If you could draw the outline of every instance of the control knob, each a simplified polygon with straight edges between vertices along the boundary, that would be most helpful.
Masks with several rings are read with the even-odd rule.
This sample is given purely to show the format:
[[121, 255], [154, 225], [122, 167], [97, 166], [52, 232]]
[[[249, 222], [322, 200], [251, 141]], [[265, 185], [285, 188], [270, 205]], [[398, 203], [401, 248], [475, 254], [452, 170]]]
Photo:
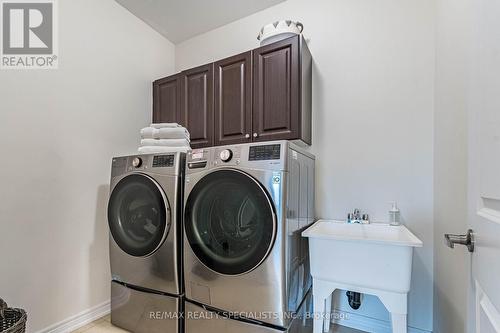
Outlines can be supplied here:
[[231, 150], [229, 149], [225, 149], [220, 152], [219, 156], [221, 160], [221, 161], [225, 162], [229, 162], [233, 156], [233, 154]]
[[132, 161], [132, 163], [133, 167], [138, 168], [142, 165], [142, 159], [138, 157], [135, 157]]

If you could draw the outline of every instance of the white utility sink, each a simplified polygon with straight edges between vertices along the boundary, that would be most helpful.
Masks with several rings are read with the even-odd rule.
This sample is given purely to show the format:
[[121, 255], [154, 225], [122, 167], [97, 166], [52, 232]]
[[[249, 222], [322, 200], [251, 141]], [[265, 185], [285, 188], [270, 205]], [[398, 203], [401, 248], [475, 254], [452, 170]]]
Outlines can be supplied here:
[[315, 315], [314, 333], [321, 333], [323, 327], [327, 332], [329, 328], [329, 314], [331, 310], [331, 293], [337, 289], [348, 290], [378, 296], [392, 315], [393, 333], [407, 333], [406, 323], [407, 307], [407, 294], [410, 289], [413, 247], [423, 247], [422, 242], [404, 226], [391, 226], [387, 224], [376, 223], [370, 224], [349, 224], [344, 222], [328, 220], [320, 220], [303, 232], [301, 236], [309, 238], [309, 248], [313, 281], [314, 311], [322, 316]]

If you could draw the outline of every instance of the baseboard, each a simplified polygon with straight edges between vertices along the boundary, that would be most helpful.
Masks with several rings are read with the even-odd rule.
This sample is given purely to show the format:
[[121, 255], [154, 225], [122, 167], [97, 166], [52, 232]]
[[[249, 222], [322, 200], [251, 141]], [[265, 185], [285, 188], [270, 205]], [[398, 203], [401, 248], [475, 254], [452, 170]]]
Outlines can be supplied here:
[[[92, 322], [110, 313], [110, 300], [57, 323], [47, 328], [41, 330], [35, 333], [66, 333], [71, 332]], [[391, 333], [392, 331], [390, 322], [373, 318], [350, 312], [341, 311], [336, 308], [334, 319], [333, 317], [332, 322], [343, 326], [368, 332], [381, 333]], [[412, 327], [408, 327], [408, 333], [432, 333], [432, 332]]]
[[48, 327], [35, 333], [66, 333], [71, 332], [92, 322], [110, 313], [110, 301], [106, 301], [106, 302], [84, 311], [80, 313]]
[[[390, 322], [373, 318], [350, 312], [347, 312], [336, 309], [334, 317], [332, 320], [332, 322], [343, 326], [367, 332], [380, 333], [392, 333], [391, 323]], [[412, 327], [408, 327], [408, 333], [432, 333], [432, 332]]]

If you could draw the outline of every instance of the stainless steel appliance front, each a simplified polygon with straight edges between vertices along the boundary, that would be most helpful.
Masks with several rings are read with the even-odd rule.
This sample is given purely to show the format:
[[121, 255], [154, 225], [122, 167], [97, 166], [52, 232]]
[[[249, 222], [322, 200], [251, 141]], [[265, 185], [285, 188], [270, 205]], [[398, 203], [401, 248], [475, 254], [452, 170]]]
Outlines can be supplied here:
[[130, 288], [116, 282], [112, 282], [111, 287], [111, 309], [112, 313], [111, 320], [113, 325], [135, 333], [183, 333], [183, 322], [180, 317], [182, 304], [182, 296], [170, 296], [141, 291], [136, 289]]
[[297, 311], [288, 328], [285, 330], [260, 324], [257, 322], [253, 323], [250, 321], [239, 320], [225, 316], [228, 314], [221, 312], [212, 311], [201, 305], [197, 305], [186, 301], [185, 310], [185, 333], [277, 333], [313, 333], [313, 327], [312, 318], [313, 313], [312, 308], [312, 294], [310, 291]]
[[121, 283], [173, 295], [183, 295], [182, 260], [182, 208], [185, 159], [185, 153], [162, 154], [129, 156], [113, 158], [110, 196], [108, 206], [108, 221], [110, 229], [110, 258], [112, 279]]
[[216, 147], [194, 151], [187, 156], [185, 206], [184, 269], [187, 299], [222, 310], [252, 314], [261, 313], [274, 313], [263, 321], [269, 324], [286, 328], [291, 324], [290, 313], [296, 312], [311, 284], [307, 240], [300, 236], [302, 230], [314, 221], [314, 157], [289, 141], [272, 142]]

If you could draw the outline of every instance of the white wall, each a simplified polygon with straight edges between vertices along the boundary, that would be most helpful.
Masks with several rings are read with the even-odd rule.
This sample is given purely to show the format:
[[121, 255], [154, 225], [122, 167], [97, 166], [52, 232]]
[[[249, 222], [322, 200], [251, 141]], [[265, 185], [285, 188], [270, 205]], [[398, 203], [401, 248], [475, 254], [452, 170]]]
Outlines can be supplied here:
[[[345, 218], [348, 211], [356, 207], [368, 212], [374, 220], [387, 220], [388, 201], [397, 200], [401, 208], [404, 221], [425, 243], [424, 248], [417, 250], [414, 259], [413, 287], [410, 297], [409, 326], [432, 331], [433, 263], [433, 127], [435, 48], [435, 2], [431, 0], [315, 0], [311, 1], [289, 0], [283, 3], [176, 45], [176, 68], [180, 70], [212, 61], [256, 47], [256, 36], [261, 26], [277, 19], [289, 18], [303, 22], [314, 61], [313, 86], [313, 151], [317, 157], [317, 216], [323, 218]], [[388, 321], [388, 314], [377, 299], [365, 298], [362, 308], [357, 313]], [[349, 311], [344, 301], [339, 307]]]
[[435, 200], [434, 213], [435, 226], [434, 259], [435, 276], [434, 299], [434, 329], [436, 333], [458, 332], [466, 332], [467, 306], [467, 291], [470, 272], [469, 257], [466, 248], [458, 247], [453, 250], [446, 247], [443, 238], [444, 233], [463, 234], [467, 229], [467, 115], [469, 75], [470, 19], [472, 2], [465, 0], [438, 0], [437, 4], [436, 77], [435, 112], [434, 196]]
[[60, 33], [59, 38], [59, 69], [52, 71], [0, 71], [0, 140], [1, 144], [0, 203], [0, 296], [11, 305], [26, 308], [29, 318], [29, 332], [37, 331], [109, 300], [110, 286], [106, 209], [111, 156], [133, 152], [138, 147], [138, 130], [149, 122], [151, 111], [151, 79], [170, 74], [174, 71], [174, 46], [112, 0], [72, 0], [59, 2]]

